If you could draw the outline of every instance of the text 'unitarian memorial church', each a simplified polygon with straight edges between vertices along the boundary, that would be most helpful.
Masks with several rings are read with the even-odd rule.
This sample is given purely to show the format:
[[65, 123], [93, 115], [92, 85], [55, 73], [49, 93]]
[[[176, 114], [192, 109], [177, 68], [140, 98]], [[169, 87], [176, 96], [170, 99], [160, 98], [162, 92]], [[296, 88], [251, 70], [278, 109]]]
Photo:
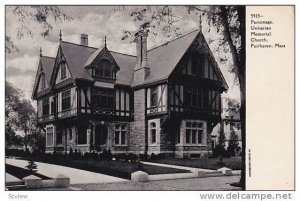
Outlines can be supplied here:
[[88, 36], [81, 33], [81, 44], [70, 43], [62, 40], [61, 33], [56, 57], [40, 56], [32, 98], [37, 101], [38, 114], [38, 124], [46, 133], [46, 152], [69, 152], [70, 150], [84, 152], [109, 150], [113, 153], [156, 154], [164, 154], [177, 157], [195, 157], [210, 154], [212, 149], [211, 133], [213, 128], [221, 119], [221, 98], [220, 94], [228, 89], [226, 82], [204, 37], [201, 28], [152, 49], [147, 49], [147, 32], [139, 31], [135, 34], [136, 50], [136, 56], [112, 51], [105, 44], [98, 49], [88, 46]]

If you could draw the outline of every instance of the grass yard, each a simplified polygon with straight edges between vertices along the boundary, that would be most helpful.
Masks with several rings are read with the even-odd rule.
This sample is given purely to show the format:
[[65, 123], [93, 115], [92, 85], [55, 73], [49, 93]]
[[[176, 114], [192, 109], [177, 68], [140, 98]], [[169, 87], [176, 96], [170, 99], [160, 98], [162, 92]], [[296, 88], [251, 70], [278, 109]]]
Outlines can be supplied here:
[[181, 173], [187, 173], [190, 171], [185, 170], [170, 168], [156, 166], [143, 164], [134, 163], [119, 161], [112, 161], [96, 160], [88, 159], [90, 160], [84, 159], [86, 160], [68, 160], [50, 161], [38, 160], [36, 161], [47, 163], [55, 164], [74, 168], [100, 173], [121, 178], [127, 179], [131, 179], [131, 173], [135, 172], [136, 171], [141, 170], [148, 173], [150, 175], [162, 174]]
[[[14, 166], [13, 165], [5, 164], [5, 171], [10, 174], [18, 178], [19, 179], [23, 179], [23, 178], [28, 176], [32, 174], [27, 170], [23, 168]], [[38, 173], [34, 173], [34, 175], [42, 179], [43, 180], [50, 180], [51, 178], [45, 176]]]
[[[211, 158], [191, 159], [185, 159], [173, 158], [169, 158], [167, 159], [152, 159], [148, 161], [150, 162], [154, 162], [166, 164], [176, 165], [192, 167], [198, 168], [209, 169], [213, 169], [215, 170], [220, 168], [224, 166], [217, 165], [217, 163], [219, 160], [219, 158]], [[241, 157], [239, 156], [240, 157], [223, 158], [223, 162], [225, 163], [225, 166], [233, 170], [241, 170]]]

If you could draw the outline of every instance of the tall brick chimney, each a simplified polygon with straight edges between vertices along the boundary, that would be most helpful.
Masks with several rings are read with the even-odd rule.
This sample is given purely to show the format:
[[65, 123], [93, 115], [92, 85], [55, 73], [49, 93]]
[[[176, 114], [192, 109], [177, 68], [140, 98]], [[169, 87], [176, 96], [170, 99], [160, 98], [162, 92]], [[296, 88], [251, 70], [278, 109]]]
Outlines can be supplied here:
[[135, 38], [137, 55], [136, 64], [134, 70], [134, 82], [135, 84], [139, 84], [143, 83], [150, 73], [149, 64], [148, 66], [147, 49], [147, 39], [148, 33], [142, 29], [135, 34]]
[[88, 35], [86, 34], [81, 34], [81, 45], [86, 46], [88, 46]]
[[[145, 88], [138, 88], [134, 90], [134, 114], [133, 131], [131, 134], [129, 142], [130, 146], [130, 150], [132, 150], [138, 153], [145, 153], [147, 150], [147, 129], [146, 124], [147, 126], [146, 113], [146, 92]], [[150, 72], [147, 55], [147, 37], [148, 35], [146, 31], [139, 30], [135, 35], [136, 49], [137, 53], [136, 62], [134, 70], [134, 85], [144, 84], [146, 78], [149, 76]]]

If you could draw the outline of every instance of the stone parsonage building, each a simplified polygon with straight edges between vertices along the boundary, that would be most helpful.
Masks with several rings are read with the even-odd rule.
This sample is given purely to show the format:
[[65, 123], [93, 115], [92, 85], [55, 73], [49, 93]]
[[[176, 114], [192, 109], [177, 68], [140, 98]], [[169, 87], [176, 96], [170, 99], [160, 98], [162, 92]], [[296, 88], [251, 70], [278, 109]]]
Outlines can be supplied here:
[[81, 33], [81, 44], [70, 43], [62, 40], [61, 32], [56, 57], [43, 56], [41, 51], [32, 98], [37, 101], [38, 115], [38, 125], [45, 131], [46, 141], [46, 152], [63, 152], [76, 149], [81, 152], [92, 151], [101, 151], [110, 149], [112, 153], [157, 154], [165, 154], [177, 157], [197, 157], [211, 153], [212, 146], [211, 135], [212, 129], [221, 119], [221, 101], [220, 94], [228, 89], [226, 82], [202, 33], [201, 28], [152, 49], [147, 49], [147, 32], [139, 31], [135, 34], [136, 50], [136, 56], [112, 51], [105, 44], [99, 48], [88, 47], [88, 35]]

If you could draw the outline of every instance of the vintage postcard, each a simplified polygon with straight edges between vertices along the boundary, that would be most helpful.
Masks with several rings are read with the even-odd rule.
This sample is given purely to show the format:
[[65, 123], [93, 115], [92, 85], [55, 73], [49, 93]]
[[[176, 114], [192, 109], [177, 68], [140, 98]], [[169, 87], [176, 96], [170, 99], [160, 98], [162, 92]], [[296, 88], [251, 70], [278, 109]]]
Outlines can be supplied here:
[[[295, 6], [227, 5], [11, 5], [5, 5], [5, 93], [5, 162], [5, 191], [201, 191], [286, 190], [295, 191], [294, 73], [295, 69]], [[10, 194], [12, 199], [19, 199], [17, 194]]]

